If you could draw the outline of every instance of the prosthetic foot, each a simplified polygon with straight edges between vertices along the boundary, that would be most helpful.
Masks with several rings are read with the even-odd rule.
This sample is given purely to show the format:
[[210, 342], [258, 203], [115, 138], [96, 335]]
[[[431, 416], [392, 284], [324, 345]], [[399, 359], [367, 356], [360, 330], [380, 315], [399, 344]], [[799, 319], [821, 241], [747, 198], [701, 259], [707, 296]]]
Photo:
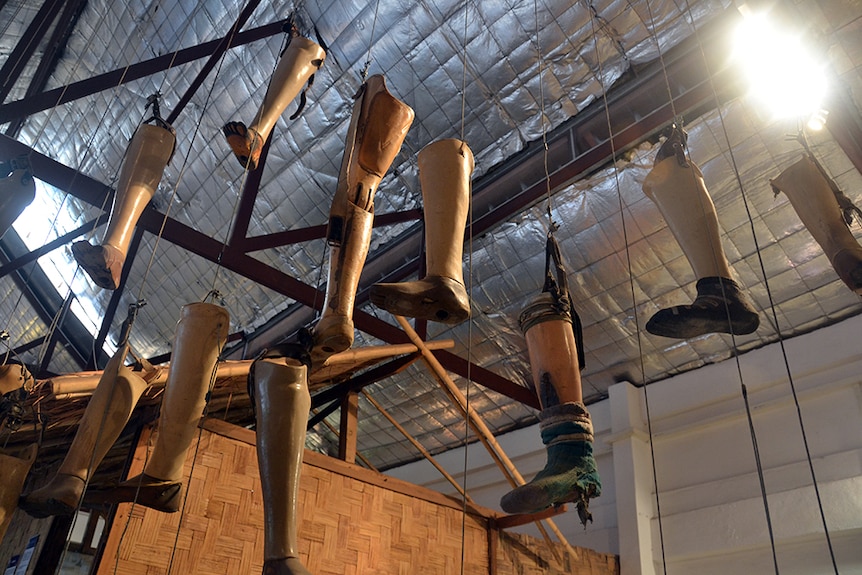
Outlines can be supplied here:
[[316, 363], [335, 353], [346, 350], [352, 345], [354, 336], [353, 311], [356, 292], [369, 247], [373, 215], [373, 200], [377, 187], [399, 151], [414, 116], [413, 110], [388, 92], [383, 77], [375, 74], [361, 88], [354, 107], [336, 192], [331, 208], [327, 236], [330, 247], [329, 270], [326, 296], [321, 317], [312, 332], [313, 342], [312, 357]]
[[[566, 285], [565, 273], [555, 239], [549, 235], [545, 290], [531, 301], [518, 318], [526, 339], [533, 379], [543, 408], [539, 416], [541, 435], [547, 451], [546, 465], [530, 482], [511, 491], [501, 499], [501, 508], [508, 513], [530, 513], [569, 502], [575, 502], [582, 524], [592, 520], [588, 507], [590, 498], [600, 496], [601, 484], [592, 450], [593, 429], [589, 414], [583, 403], [580, 371], [583, 367], [580, 323], [573, 309]], [[555, 259], [558, 278], [554, 282], [550, 269], [550, 259]]]
[[244, 169], [252, 171], [257, 168], [262, 148], [277, 121], [289, 104], [301, 93], [302, 99], [299, 109], [291, 119], [295, 118], [305, 105], [305, 85], [311, 86], [315, 72], [321, 67], [325, 57], [325, 52], [317, 43], [298, 35], [294, 32], [279, 62], [271, 81], [263, 102], [255, 117], [256, 121], [248, 128], [241, 122], [229, 122], [223, 126], [223, 132], [232, 151]]
[[192, 303], [183, 307], [176, 331], [168, 377], [162, 402], [156, 443], [142, 474], [128, 479], [115, 486], [95, 488], [88, 491], [86, 498], [87, 503], [108, 503], [133, 502], [163, 512], [175, 512], [180, 508], [182, 489], [182, 472], [187, 451], [194, 437], [203, 410], [218, 357], [226, 340], [229, 326], [229, 317], [225, 308], [209, 303]]
[[841, 280], [855, 293], [862, 295], [862, 249], [848, 228], [850, 217], [846, 225], [834, 190], [838, 190], [812, 159], [806, 156], [785, 170], [775, 179], [770, 182], [775, 193], [784, 192], [805, 226], [824, 251]]
[[715, 332], [731, 333], [741, 335], [754, 332], [759, 327], [759, 316], [747, 296], [731, 278], [731, 271], [721, 245], [716, 211], [705, 185], [702, 173], [695, 164], [685, 159], [684, 148], [686, 135], [680, 128], [675, 129], [659, 150], [653, 167], [643, 183], [643, 191], [658, 207], [698, 278], [698, 298], [691, 304], [660, 310], [646, 325], [647, 331], [656, 335], [678, 338], [689, 338]]
[[120, 277], [134, 229], [141, 214], [152, 198], [173, 152], [175, 144], [175, 134], [173, 128], [154, 116], [155, 125], [145, 123], [138, 127], [131, 141], [123, 164], [105, 237], [101, 245], [92, 245], [84, 240], [72, 244], [72, 253], [79, 264], [99, 287], [112, 290], [119, 286]]
[[371, 288], [371, 300], [376, 306], [398, 315], [455, 324], [465, 321], [470, 315], [469, 300], [464, 286], [462, 264], [464, 233], [469, 206], [470, 190], [470, 177], [474, 167], [473, 155], [465, 143], [459, 140], [447, 139], [428, 144], [418, 155], [419, 175], [423, 196], [426, 244], [426, 277], [414, 282], [377, 284]]
[[47, 485], [20, 498], [19, 506], [33, 517], [45, 517], [55, 515], [70, 515], [78, 508], [86, 483], [123, 430], [148, 382], [139, 374], [123, 364], [128, 350], [123, 346], [112, 358], [106, 367], [81, 419], [75, 436], [63, 462], [55, 475]]
[[2, 541], [10, 523], [25, 481], [31, 467], [38, 453], [38, 445], [32, 444], [19, 453], [15, 454], [0, 452], [0, 467], [3, 471], [0, 481], [0, 541]]
[[264, 575], [310, 575], [299, 559], [297, 539], [297, 505], [303, 452], [305, 443], [306, 429], [311, 400], [307, 384], [307, 373], [311, 361], [306, 351], [298, 346], [286, 346], [255, 360], [249, 373], [249, 391], [254, 400], [257, 450], [264, 503]]
[[35, 184], [27, 158], [26, 156], [5, 162], [0, 162], [0, 239], [12, 224], [35, 198]]

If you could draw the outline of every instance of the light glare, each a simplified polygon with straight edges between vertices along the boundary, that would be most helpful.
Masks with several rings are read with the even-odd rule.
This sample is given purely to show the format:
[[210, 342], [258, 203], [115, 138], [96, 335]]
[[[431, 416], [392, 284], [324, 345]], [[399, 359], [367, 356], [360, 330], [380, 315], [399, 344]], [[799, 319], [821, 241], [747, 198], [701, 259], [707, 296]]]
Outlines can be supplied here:
[[736, 56], [743, 64], [753, 97], [760, 101], [776, 118], [797, 117], [808, 117], [819, 110], [826, 93], [827, 85], [826, 75], [823, 66], [815, 60], [799, 38], [785, 31], [776, 29], [762, 14], [746, 17], [736, 34]]

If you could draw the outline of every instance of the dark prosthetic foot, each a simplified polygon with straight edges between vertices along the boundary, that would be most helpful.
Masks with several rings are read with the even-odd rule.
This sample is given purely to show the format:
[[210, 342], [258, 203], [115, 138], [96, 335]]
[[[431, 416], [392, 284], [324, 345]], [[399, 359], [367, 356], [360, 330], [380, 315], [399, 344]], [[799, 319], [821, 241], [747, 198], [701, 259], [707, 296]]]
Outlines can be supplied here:
[[96, 285], [105, 289], [114, 290], [118, 288], [125, 257], [117, 248], [109, 245], [92, 245], [86, 241], [79, 241], [72, 245], [71, 250], [75, 259]]
[[94, 487], [87, 491], [84, 501], [89, 504], [110, 504], [130, 502], [166, 513], [178, 512], [181, 501], [182, 489], [182, 482], [162, 480], [141, 473], [114, 486]]
[[468, 319], [470, 315], [469, 301], [464, 285], [455, 280], [440, 276], [426, 276], [424, 279], [412, 282], [375, 284], [371, 289], [370, 298], [374, 305], [397, 315], [414, 318], [435, 321], [453, 325]]
[[77, 510], [84, 487], [84, 480], [76, 476], [61, 474], [57, 474], [47, 485], [19, 498], [18, 506], [32, 517], [41, 518], [52, 516], [70, 516]]
[[592, 426], [588, 414], [582, 404], [566, 403], [544, 410], [540, 415], [543, 442], [547, 445], [547, 461], [545, 467], [530, 482], [507, 493], [501, 500], [501, 508], [509, 514], [522, 514], [533, 513], [569, 502], [576, 503], [582, 524], [593, 520], [588, 508], [589, 499], [601, 495], [601, 484], [592, 450]]
[[735, 335], [744, 335], [752, 333], [759, 327], [759, 316], [747, 296], [733, 280], [717, 277], [707, 277], [699, 280], [696, 285], [698, 295], [692, 304], [663, 309], [656, 313], [646, 324], [646, 330], [652, 334], [671, 338], [686, 339], [710, 333], [731, 333]]
[[850, 289], [859, 295], [862, 295], [862, 247], [857, 247], [854, 249], [844, 249], [836, 253], [832, 259], [832, 264], [840, 278]]
[[292, 557], [287, 557], [289, 558], [265, 560], [262, 575], [311, 575], [298, 558]]
[[247, 128], [242, 122], [229, 122], [221, 128], [231, 149], [237, 159], [243, 168], [253, 172], [257, 167], [263, 145], [263, 140], [255, 129]]

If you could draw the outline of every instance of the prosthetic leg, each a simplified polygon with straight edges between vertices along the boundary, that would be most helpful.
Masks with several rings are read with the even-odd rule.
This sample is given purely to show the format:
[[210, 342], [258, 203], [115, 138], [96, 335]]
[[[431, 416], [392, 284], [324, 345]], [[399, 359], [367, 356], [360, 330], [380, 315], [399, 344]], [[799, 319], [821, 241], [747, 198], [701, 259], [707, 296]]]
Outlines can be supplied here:
[[419, 176], [423, 194], [426, 246], [426, 277], [414, 282], [377, 284], [371, 288], [371, 300], [376, 306], [398, 315], [455, 324], [465, 321], [470, 315], [469, 300], [464, 286], [462, 265], [464, 230], [469, 209], [470, 189], [470, 177], [474, 167], [473, 155], [466, 143], [455, 139], [446, 139], [429, 144], [418, 154]]
[[308, 353], [298, 346], [286, 346], [255, 360], [249, 374], [249, 391], [254, 400], [257, 450], [264, 504], [264, 560], [263, 575], [311, 575], [300, 562], [297, 539], [297, 505], [303, 452], [305, 443], [306, 429], [311, 400], [307, 384], [307, 372], [311, 362]]
[[692, 267], [697, 279], [697, 298], [689, 305], [681, 305], [660, 310], [646, 323], [646, 330], [655, 335], [684, 339], [715, 332], [743, 335], [754, 332], [759, 327], [759, 317], [748, 297], [731, 277], [731, 271], [721, 245], [715, 208], [708, 193], [700, 169], [686, 159], [683, 151], [686, 133], [674, 126], [674, 130], [658, 152], [654, 166], [643, 183], [643, 191], [656, 204]]
[[229, 326], [228, 312], [218, 305], [198, 302], [186, 305], [182, 309], [175, 336], [170, 367], [160, 412], [159, 427], [156, 443], [142, 474], [126, 480], [115, 487], [89, 490], [86, 497], [88, 503], [108, 503], [133, 502], [162, 512], [177, 512], [180, 506], [182, 489], [182, 472], [186, 454], [196, 432], [219, 354], [226, 340]]
[[19, 506], [33, 517], [45, 517], [53, 515], [70, 515], [77, 509], [89, 478], [101, 462], [124, 428], [148, 382], [137, 373], [123, 364], [128, 352], [128, 346], [122, 346], [108, 363], [79, 423], [78, 429], [64, 460], [56, 474], [47, 485], [20, 498]]
[[297, 95], [301, 93], [301, 104], [291, 120], [298, 116], [305, 104], [305, 91], [303, 87], [307, 82], [309, 88], [313, 82], [314, 73], [321, 67], [325, 57], [325, 51], [316, 43], [299, 35], [293, 28], [289, 42], [277, 66], [262, 104], [255, 116], [255, 122], [248, 128], [241, 122], [230, 122], [224, 125], [222, 129], [229, 145], [242, 167], [252, 171], [256, 169], [263, 146], [280, 116]]
[[373, 198], [379, 184], [400, 149], [414, 116], [413, 110], [388, 92], [383, 76], [374, 75], [361, 88], [354, 106], [336, 192], [331, 208], [327, 235], [330, 251], [327, 291], [322, 314], [312, 333], [313, 343], [312, 356], [315, 363], [350, 347], [354, 340], [353, 310], [356, 291], [368, 251], [373, 220]]
[[117, 289], [134, 228], [144, 209], [152, 198], [173, 152], [175, 144], [175, 133], [172, 127], [154, 115], [155, 125], [145, 123], [138, 127], [131, 141], [123, 164], [105, 237], [102, 244], [94, 246], [85, 240], [72, 244], [72, 253], [79, 264], [99, 287], [112, 290]]
[[0, 162], [0, 239], [12, 224], [35, 198], [35, 184], [27, 158], [23, 157], [14, 159], [7, 162]]
[[[836, 199], [834, 183], [827, 177], [811, 157], [806, 156], [785, 170], [775, 179], [770, 181], [775, 193], [784, 192], [805, 226], [823, 250], [840, 278], [855, 293], [862, 295], [862, 249], [848, 228], [851, 218], [843, 218], [841, 207]], [[853, 210], [852, 204], [842, 195], [848, 205], [848, 212]]]
[[544, 291], [530, 302], [519, 317], [519, 324], [526, 338], [533, 380], [539, 394], [542, 410], [539, 415], [541, 435], [547, 451], [547, 464], [530, 482], [507, 493], [501, 500], [501, 508], [508, 513], [530, 513], [568, 502], [575, 502], [582, 524], [592, 520], [588, 507], [589, 499], [601, 495], [601, 485], [592, 449], [593, 429], [590, 416], [583, 403], [580, 371], [583, 365], [583, 352], [580, 346], [580, 322], [571, 304], [558, 247], [553, 237], [548, 235], [548, 256], [556, 261], [558, 279], [555, 283], [549, 267]]

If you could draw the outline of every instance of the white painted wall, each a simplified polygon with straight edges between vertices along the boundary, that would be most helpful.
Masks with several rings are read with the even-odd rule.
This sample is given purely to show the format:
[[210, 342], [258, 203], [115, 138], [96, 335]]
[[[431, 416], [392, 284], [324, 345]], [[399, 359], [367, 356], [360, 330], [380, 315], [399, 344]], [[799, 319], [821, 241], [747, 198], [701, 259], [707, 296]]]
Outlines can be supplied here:
[[[654, 477], [645, 414], [644, 391], [624, 383], [612, 386], [609, 399], [590, 407], [596, 431], [596, 452], [604, 494], [590, 504], [595, 520], [584, 532], [573, 510], [554, 519], [572, 544], [620, 555], [623, 575], [758, 574], [775, 572], [764, 506], [741, 388], [747, 388], [774, 534], [778, 572], [785, 575], [809, 575], [834, 573], [781, 348], [775, 344], [733, 359], [653, 384], [647, 389], [656, 473]], [[841, 575], [862, 574], [862, 316], [784, 342], [838, 571]], [[478, 444], [468, 447], [467, 485], [471, 496], [480, 504], [499, 510], [499, 498], [509, 487], [482, 447]], [[545, 463], [537, 426], [499, 436], [499, 442], [524, 476], [532, 477]], [[394, 476], [454, 495], [454, 491], [427, 462], [418, 462], [388, 472]], [[460, 481], [463, 476], [464, 450], [457, 450], [440, 455], [437, 460]], [[656, 509], [655, 484], [659, 489], [660, 521]], [[530, 525], [523, 531], [539, 536]]]

